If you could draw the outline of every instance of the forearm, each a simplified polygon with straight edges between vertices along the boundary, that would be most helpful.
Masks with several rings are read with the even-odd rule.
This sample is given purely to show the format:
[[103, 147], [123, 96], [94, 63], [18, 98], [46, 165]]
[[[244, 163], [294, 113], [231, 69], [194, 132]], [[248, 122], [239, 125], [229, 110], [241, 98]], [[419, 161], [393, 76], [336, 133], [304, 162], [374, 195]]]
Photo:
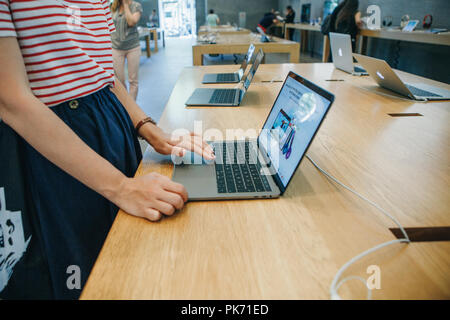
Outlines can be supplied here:
[[135, 26], [138, 22], [140, 18], [140, 14], [138, 13], [132, 13], [128, 4], [124, 4], [124, 8], [125, 16], [128, 26], [131, 27]]
[[91, 149], [52, 111], [30, 93], [19, 95], [14, 101], [0, 101], [0, 117], [15, 131], [48, 160], [87, 186], [113, 201], [116, 191], [126, 178], [121, 172]]
[[[133, 123], [134, 127], [142, 120], [148, 117], [131, 96], [130, 96], [125, 88], [119, 80], [115, 77], [115, 85], [111, 90], [122, 104], [127, 111]], [[141, 127], [139, 134], [145, 138], [150, 144], [154, 143], [155, 135], [159, 135], [162, 130], [152, 123], [148, 123]]]
[[120, 81], [119, 81], [116, 76], [115, 81], [114, 88], [111, 88], [111, 90], [126, 109], [135, 127], [140, 121], [147, 117], [145, 113], [137, 104], [131, 96], [130, 96], [125, 88]]

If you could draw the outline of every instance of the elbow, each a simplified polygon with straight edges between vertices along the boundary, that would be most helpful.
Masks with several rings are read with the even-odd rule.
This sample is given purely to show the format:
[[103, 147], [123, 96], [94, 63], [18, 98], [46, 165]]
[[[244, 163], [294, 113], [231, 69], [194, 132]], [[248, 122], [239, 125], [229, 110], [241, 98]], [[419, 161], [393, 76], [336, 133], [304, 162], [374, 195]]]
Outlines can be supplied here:
[[142, 16], [138, 14], [134, 14], [129, 17], [127, 17], [127, 23], [129, 27], [135, 27], [138, 23], [141, 17]]
[[128, 22], [128, 26], [131, 27], [135, 27], [138, 23], [140, 19], [134, 19], [129, 21]]
[[11, 124], [17, 116], [21, 114], [25, 114], [26, 110], [31, 104], [33, 100], [38, 99], [30, 92], [16, 94], [13, 92], [8, 93], [0, 92], [0, 118], [7, 124]]

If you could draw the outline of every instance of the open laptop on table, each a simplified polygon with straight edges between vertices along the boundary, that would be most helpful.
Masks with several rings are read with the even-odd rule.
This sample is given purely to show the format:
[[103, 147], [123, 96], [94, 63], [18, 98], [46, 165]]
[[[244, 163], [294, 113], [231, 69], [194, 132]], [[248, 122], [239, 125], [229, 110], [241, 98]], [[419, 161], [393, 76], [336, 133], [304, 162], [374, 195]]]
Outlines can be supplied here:
[[239, 83], [243, 78], [247, 67], [250, 62], [254, 56], [255, 46], [252, 44], [250, 44], [248, 51], [238, 71], [233, 73], [206, 74], [204, 76], [202, 83], [204, 84], [227, 83]]
[[215, 161], [206, 161], [199, 155], [192, 153], [187, 153], [185, 157], [177, 159], [172, 179], [186, 186], [190, 200], [248, 199], [259, 198], [276, 198], [283, 194], [312, 142], [334, 100], [334, 96], [323, 89], [294, 73], [290, 71], [269, 114], [257, 140], [216, 141], [211, 143], [217, 157]]
[[408, 84], [403, 82], [389, 65], [386, 61], [358, 54], [352, 54], [362, 66], [367, 70], [369, 74], [377, 83], [381, 87], [386, 88], [414, 100], [420, 100], [424, 101], [431, 100], [450, 100], [450, 91], [434, 86], [421, 83]]
[[219, 88], [215, 89], [205, 88], [200, 88], [196, 89], [186, 103], [187, 106], [239, 106], [245, 95], [264, 56], [264, 52], [260, 49], [256, 56], [255, 60], [250, 69], [243, 79], [243, 83], [239, 85], [239, 88], [227, 89], [223, 89]]
[[351, 39], [350, 35], [347, 34], [335, 33], [330, 32], [329, 35], [333, 61], [335, 68], [357, 76], [368, 75], [365, 69], [358, 65], [354, 65], [353, 61]]

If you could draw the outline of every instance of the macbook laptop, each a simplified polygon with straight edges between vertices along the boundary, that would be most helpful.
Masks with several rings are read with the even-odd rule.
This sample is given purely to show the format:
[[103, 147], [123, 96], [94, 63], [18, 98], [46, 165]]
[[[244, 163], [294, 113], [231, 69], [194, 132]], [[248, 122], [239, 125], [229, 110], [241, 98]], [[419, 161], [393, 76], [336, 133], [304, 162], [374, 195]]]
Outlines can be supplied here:
[[202, 83], [206, 84], [223, 83], [239, 83], [242, 79], [248, 65], [252, 59], [255, 48], [254, 44], [250, 44], [248, 51], [242, 63], [240, 68], [237, 72], [231, 73], [208, 74], [205, 74]]
[[264, 56], [264, 52], [260, 49], [256, 56], [255, 60], [248, 73], [244, 76], [243, 81], [239, 86], [239, 88], [226, 89], [216, 88], [218, 89], [200, 88], [196, 89], [186, 103], [187, 106], [239, 106], [245, 95]]
[[199, 155], [189, 152], [182, 158], [175, 159], [175, 167], [172, 179], [186, 186], [190, 200], [248, 199], [257, 198], [276, 198], [283, 194], [287, 188], [296, 170], [311, 144], [334, 100], [334, 96], [323, 89], [294, 73], [290, 71], [276, 99], [259, 136], [256, 140], [218, 141], [210, 143], [215, 151], [216, 159], [212, 161], [206, 161]]
[[434, 86], [421, 83], [417, 83], [411, 84], [403, 82], [389, 65], [386, 61], [358, 54], [353, 54], [357, 60], [368, 72], [372, 78], [376, 81], [379, 86], [383, 87], [415, 100], [450, 100], [450, 91]]
[[333, 61], [335, 68], [357, 76], [368, 75], [365, 69], [358, 65], [354, 65], [353, 61], [352, 52], [351, 38], [349, 34], [334, 33], [330, 32], [329, 35]]

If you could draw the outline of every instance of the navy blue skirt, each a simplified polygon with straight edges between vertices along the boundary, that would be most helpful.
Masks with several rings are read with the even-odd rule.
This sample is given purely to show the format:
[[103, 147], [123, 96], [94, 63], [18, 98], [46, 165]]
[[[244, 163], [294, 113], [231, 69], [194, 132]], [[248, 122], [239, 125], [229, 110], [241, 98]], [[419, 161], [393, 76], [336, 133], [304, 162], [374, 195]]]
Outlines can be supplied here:
[[[39, 251], [42, 255], [48, 270], [52, 298], [61, 299], [74, 299], [78, 298], [115, 218], [118, 210], [116, 206], [57, 167], [41, 155], [23, 140], [23, 148], [21, 155], [23, 162], [23, 173], [27, 203], [30, 208], [28, 216], [32, 218], [33, 232], [30, 242], [39, 242]], [[109, 88], [105, 88], [93, 94], [64, 103], [51, 108], [86, 144], [127, 176], [134, 176], [142, 156], [133, 124], [127, 112]], [[8, 286], [20, 286], [21, 280], [17, 277], [28, 278], [39, 269], [28, 268], [28, 273], [13, 272]], [[34, 288], [29, 284], [21, 284], [29, 293], [23, 292], [22, 298], [39, 298], [39, 287]], [[16, 264], [19, 270], [27, 270], [20, 262]], [[24, 253], [23, 261], [27, 261], [27, 252]], [[88, 167], [90, 163], [83, 163], [80, 165]], [[81, 277], [77, 283], [77, 275]]]

